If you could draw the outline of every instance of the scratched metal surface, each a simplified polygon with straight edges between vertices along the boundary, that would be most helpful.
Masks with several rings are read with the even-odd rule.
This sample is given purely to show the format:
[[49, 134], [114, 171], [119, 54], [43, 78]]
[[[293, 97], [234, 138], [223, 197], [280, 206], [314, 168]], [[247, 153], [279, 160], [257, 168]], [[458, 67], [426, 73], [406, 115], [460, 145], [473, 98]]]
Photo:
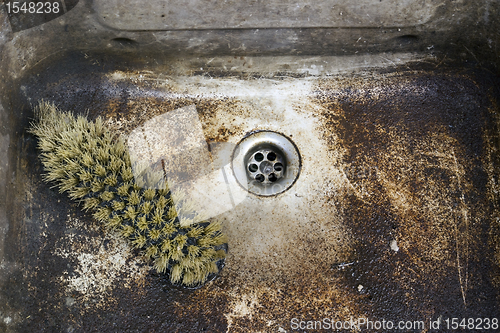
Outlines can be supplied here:
[[[498, 193], [499, 142], [498, 77], [482, 69], [431, 62], [339, 75], [324, 75], [324, 68], [313, 74], [317, 59], [306, 62], [309, 72], [285, 71], [288, 58], [228, 57], [190, 59], [171, 64], [168, 60], [153, 65], [107, 55], [76, 52], [41, 63], [12, 87], [9, 121], [15, 129], [7, 159], [12, 171], [4, 185], [8, 191], [6, 218], [9, 222], [2, 260], [4, 276], [0, 290], [0, 327], [7, 332], [291, 332], [290, 319], [319, 320], [326, 317], [340, 320], [365, 316], [373, 320], [426, 320], [439, 317], [499, 317], [499, 263], [500, 259]], [[235, 208], [218, 216], [229, 239], [229, 254], [220, 277], [199, 290], [172, 288], [163, 276], [158, 276], [127, 243], [101, 226], [64, 195], [42, 182], [34, 137], [25, 131], [32, 116], [31, 105], [43, 98], [75, 112], [104, 117], [108, 125], [124, 135], [153, 117], [194, 103], [208, 141], [236, 143], [249, 132], [262, 129], [279, 131], [292, 139], [301, 153], [304, 167], [294, 187], [275, 198], [249, 196]]]

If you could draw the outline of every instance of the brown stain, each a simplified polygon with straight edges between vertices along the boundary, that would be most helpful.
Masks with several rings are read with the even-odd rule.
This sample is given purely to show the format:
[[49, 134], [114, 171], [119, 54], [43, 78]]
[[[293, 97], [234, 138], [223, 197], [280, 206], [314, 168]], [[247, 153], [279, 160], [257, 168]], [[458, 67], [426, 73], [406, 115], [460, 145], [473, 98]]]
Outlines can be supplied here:
[[[141, 126], [150, 119], [187, 106], [195, 105], [203, 129], [206, 142], [201, 142], [199, 154], [194, 151], [188, 154], [165, 155], [151, 162], [154, 168], [159, 169], [162, 160], [168, 161], [169, 174], [174, 174], [177, 182], [182, 182], [202, 176], [213, 170], [203, 166], [198, 157], [204, 153], [206, 144], [208, 148], [221, 142], [225, 142], [232, 136], [241, 132], [240, 128], [234, 124], [223, 122], [220, 127], [213, 126], [221, 120], [217, 119], [219, 113], [226, 113], [230, 110], [236, 114], [241, 113], [239, 102], [233, 98], [221, 97], [216, 98], [209, 96], [187, 94], [178, 91], [169, 86], [160, 88], [169, 90], [161, 92], [161, 97], [139, 97], [133, 98], [129, 96], [118, 99], [110, 99], [105, 107], [95, 116], [101, 116], [112, 130], [126, 137], [135, 129]], [[143, 89], [149, 88], [154, 84], [145, 80], [141, 81]], [[137, 73], [122, 73], [126, 77], [136, 77]], [[178, 145], [184, 141], [181, 135], [177, 135]], [[119, 84], [124, 81], [121, 80], [113, 84]], [[163, 130], [168, 133], [168, 127]]]
[[[162, 98], [155, 97], [145, 98], [147, 97], [128, 98], [125, 100], [109, 100], [107, 107], [99, 113], [112, 127], [112, 129], [126, 135], [136, 128], [143, 125], [148, 120], [171, 111], [194, 104], [201, 118], [206, 114], [212, 114], [220, 105], [224, 103], [224, 100], [201, 96], [192, 96], [188, 94], [176, 94], [174, 90], [166, 93]], [[120, 114], [120, 107], [124, 102], [126, 107], [126, 112]]]
[[[486, 113], [487, 99], [482, 91], [483, 87], [467, 75], [442, 73], [410, 72], [365, 77], [318, 80], [310, 99], [320, 109], [309, 109], [319, 120], [324, 142], [332, 156], [341, 156], [343, 160], [330, 159], [342, 167], [349, 184], [331, 192], [325, 192], [325, 205], [341, 214], [343, 227], [349, 230], [354, 246], [332, 248], [328, 238], [311, 219], [302, 234], [287, 235], [291, 241], [283, 247], [297, 263], [297, 268], [286, 274], [277, 274], [271, 269], [265, 274], [257, 274], [259, 266], [269, 265], [267, 252], [250, 267], [244, 267], [244, 261], [229, 261], [233, 255], [230, 248], [227, 265], [216, 280], [197, 290], [186, 290], [170, 286], [164, 277], [152, 272], [144, 276], [137, 287], [123, 287], [124, 276], [118, 276], [115, 288], [108, 292], [109, 302], [99, 309], [78, 294], [65, 295], [58, 277], [73, 263], [53, 255], [53, 250], [68, 231], [66, 223], [68, 214], [90, 224], [96, 223], [75, 204], [40, 181], [40, 167], [32, 140], [17, 154], [28, 158], [21, 159], [12, 192], [16, 199], [11, 219], [19, 221], [10, 232], [16, 238], [8, 244], [23, 261], [22, 271], [11, 282], [20, 299], [27, 299], [27, 304], [16, 304], [27, 319], [20, 327], [20, 331], [63, 331], [71, 328], [78, 332], [101, 331], [203, 332], [259, 332], [276, 332], [281, 327], [288, 331], [291, 318], [314, 320], [325, 317], [343, 320], [350, 317], [366, 316], [372, 319], [425, 319], [441, 314], [453, 316], [492, 317], [498, 315], [498, 269], [492, 271], [491, 254], [499, 252], [499, 228], [495, 221], [498, 211], [495, 177], [498, 171], [498, 107], [492, 106], [488, 111], [496, 117], [496, 126], [490, 127]], [[246, 134], [238, 122], [251, 109], [247, 104], [232, 98], [213, 98], [209, 96], [194, 96], [165, 87], [161, 97], [132, 97], [123, 91], [136, 83], [111, 84], [99, 75], [88, 83], [76, 82], [72, 88], [56, 84], [41, 93], [32, 93], [33, 98], [52, 96], [64, 107], [80, 112], [90, 109], [90, 118], [101, 115], [118, 131], [125, 134], [154, 116], [191, 104], [196, 104], [208, 140], [224, 142]], [[105, 240], [105, 230], [99, 228], [91, 232], [92, 238]], [[45, 240], [38, 239], [46, 221], [50, 232]], [[64, 303], [67, 295], [77, 299], [73, 308]], [[388, 246], [395, 239], [399, 247], [397, 254]], [[85, 87], [84, 97], [79, 96], [73, 87]], [[489, 170], [484, 172], [480, 159], [488, 160]], [[29, 291], [23, 291], [23, 281], [28, 283]], [[160, 87], [144, 85], [144, 90]], [[107, 87], [102, 94], [98, 91], [101, 86]], [[238, 223], [236, 218], [223, 223]], [[469, 260], [457, 263], [459, 257]], [[470, 222], [464, 221], [465, 211]]]
[[[399, 74], [383, 76], [376, 85], [362, 77], [337, 82], [325, 80], [319, 83], [315, 96], [327, 110], [324, 114], [324, 138], [332, 145], [331, 132], [339, 132], [343, 146], [347, 148], [346, 161], [353, 169], [367, 170], [375, 166], [376, 172], [368, 182], [355, 172], [348, 177], [355, 187], [363, 190], [353, 195], [334, 200], [346, 214], [346, 222], [360, 241], [360, 254], [365, 261], [372, 260], [376, 262], [363, 265], [360, 269], [370, 271], [361, 275], [372, 284], [374, 293], [389, 293], [393, 295], [390, 302], [387, 295], [378, 295], [380, 300], [387, 299], [387, 308], [374, 302], [372, 313], [383, 317], [393, 313], [408, 312], [419, 313], [421, 317], [438, 316], [445, 308], [448, 313], [486, 311], [478, 302], [486, 291], [492, 293], [492, 280], [484, 279], [485, 255], [491, 251], [484, 243], [485, 229], [494, 224], [489, 213], [489, 204], [485, 197], [485, 174], [480, 161], [480, 154], [489, 150], [482, 148], [481, 134], [488, 126], [486, 111], [478, 107], [488, 100], [478, 91], [476, 83], [468, 76], [446, 74], [430, 76], [425, 72], [411, 75]], [[400, 250], [396, 253], [389, 249], [389, 245], [395, 239]], [[486, 302], [495, 309], [495, 297], [491, 295]]]
[[[177, 320], [186, 322], [187, 317], [222, 317], [231, 332], [247, 331], [250, 326], [256, 330], [274, 330], [280, 327], [286, 327], [294, 316], [308, 318], [311, 313], [337, 319], [352, 316], [362, 316], [357, 300], [364, 299], [368, 296], [359, 293], [356, 286], [342, 284], [344, 272], [332, 266], [332, 262], [342, 264], [344, 258], [352, 257], [347, 247], [332, 248], [332, 243], [328, 238], [328, 232], [318, 229], [314, 221], [308, 221], [298, 233], [292, 228], [283, 238], [287, 240], [280, 248], [270, 247], [266, 252], [253, 254], [253, 260], [243, 257], [233, 258], [230, 250], [228, 257], [231, 267], [224, 270], [219, 279], [209, 286], [175, 302], [174, 311]], [[116, 129], [125, 133], [157, 115], [194, 103], [197, 107], [207, 140], [211, 142], [222, 142], [242, 137], [244, 133], [238, 125], [238, 120], [250, 116], [252, 109], [248, 103], [232, 98], [204, 102], [183, 96], [171, 100], [145, 99], [127, 101], [127, 118], [116, 119], [109, 116], [109, 123], [118, 124]], [[272, 263], [273, 252], [290, 254], [285, 262]], [[181, 160], [179, 166], [190, 164], [190, 160]], [[116, 116], [112, 109], [102, 114]], [[218, 309], [217, 315], [207, 309], [213, 307]], [[296, 265], [290, 268], [289, 260], [295, 261]], [[342, 302], [348, 293], [349, 303]], [[270, 270], [265, 272], [260, 268], [269, 266]], [[219, 284], [225, 284], [226, 288], [220, 288]], [[210, 105], [206, 109], [199, 105]], [[245, 305], [249, 298], [251, 305]], [[122, 104], [112, 102], [112, 106]], [[229, 220], [224, 223], [235, 223]], [[331, 234], [336, 235], [336, 231]]]
[[[197, 111], [208, 141], [223, 142], [227, 141], [228, 137], [237, 134], [241, 131], [240, 127], [228, 120], [221, 122], [218, 118], [219, 113], [229, 113], [239, 116], [249, 108], [236, 99], [223, 96], [213, 96], [193, 95], [179, 91], [174, 88], [168, 86], [161, 89], [169, 89], [162, 93], [161, 97], [156, 96], [152, 97], [140, 97], [135, 98], [125, 97], [108, 99], [106, 107], [101, 110], [98, 115], [102, 116], [112, 128], [114, 130], [122, 134], [127, 135], [134, 129], [142, 125], [150, 119], [168, 112], [191, 105], [195, 105]], [[124, 73], [124, 75], [138, 75], [135, 73]], [[220, 127], [214, 126], [216, 123]]]
[[[488, 175], [488, 189], [487, 196], [491, 204], [491, 219], [494, 221], [500, 221], [500, 207], [498, 199], [498, 193], [500, 193], [500, 185], [498, 180], [500, 179], [500, 170], [498, 166], [500, 162], [500, 109], [496, 100], [492, 99], [489, 111], [493, 119], [491, 128], [487, 129], [484, 133], [484, 138], [487, 152], [484, 157], [484, 162]], [[492, 223], [488, 231], [488, 240], [494, 250], [494, 254], [495, 266], [492, 270], [489, 275], [496, 288], [500, 288], [500, 223]], [[500, 296], [496, 299], [500, 300]]]
[[[200, 113], [200, 119], [203, 125], [206, 137], [208, 142], [227, 142], [230, 137], [236, 137], [244, 135], [242, 128], [235, 121], [237, 117], [240, 117], [248, 112], [248, 106], [237, 99], [233, 97], [229, 98], [229, 97], [222, 100], [220, 104], [216, 108], [210, 109]], [[226, 119], [221, 119], [221, 115], [226, 115]]]

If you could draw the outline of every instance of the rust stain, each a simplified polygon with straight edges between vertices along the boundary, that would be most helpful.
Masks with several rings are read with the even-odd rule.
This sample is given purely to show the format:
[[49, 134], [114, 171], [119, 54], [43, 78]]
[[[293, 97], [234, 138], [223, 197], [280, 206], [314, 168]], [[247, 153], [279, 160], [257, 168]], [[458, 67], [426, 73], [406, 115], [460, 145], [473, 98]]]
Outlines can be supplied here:
[[[306, 320], [367, 318], [393, 320], [427, 320], [438, 315], [488, 317], [499, 315], [500, 228], [498, 224], [498, 158], [500, 122], [494, 96], [486, 95], [487, 85], [464, 73], [413, 71], [357, 75], [347, 78], [298, 78], [275, 81], [246, 78], [240, 90], [216, 95], [203, 87], [237, 88], [242, 78], [220, 77], [213, 80], [196, 76], [177, 81], [171, 78], [156, 80], [154, 73], [123, 70], [111, 81], [112, 73], [101, 73], [88, 82], [78, 82], [68, 87], [52, 73], [41, 79], [57, 83], [48, 86], [30, 82], [33, 99], [54, 97], [62, 106], [82, 112], [90, 108], [89, 117], [103, 116], [115, 130], [125, 135], [152, 118], [187, 105], [195, 104], [208, 142], [236, 143], [251, 130], [268, 129], [285, 132], [297, 145], [304, 161], [300, 179], [289, 192], [270, 200], [249, 196], [242, 204], [220, 216], [230, 240], [226, 266], [218, 278], [197, 291], [169, 286], [166, 278], [135, 264], [134, 253], [121, 249], [123, 265], [115, 266], [105, 246], [120, 246], [80, 208], [39, 181], [40, 168], [34, 146], [28, 139], [19, 159], [14, 221], [19, 221], [13, 230], [20, 235], [10, 244], [25, 260], [12, 299], [27, 299], [26, 304], [18, 304], [25, 319], [18, 330], [54, 331], [251, 332], [290, 331], [291, 318]], [[86, 275], [106, 280], [94, 290], [78, 288], [60, 276], [79, 278]], [[101, 271], [84, 270], [86, 264], [77, 257], [86, 252], [101, 263]], [[187, 159], [178, 161], [179, 165], [192, 163]], [[84, 93], [78, 94], [75, 87], [83, 87]], [[22, 291], [23, 280], [30, 288]], [[94, 292], [104, 290], [104, 298]]]
[[[494, 250], [494, 260], [496, 265], [489, 275], [496, 287], [500, 289], [500, 222], [500, 207], [498, 197], [500, 190], [500, 169], [498, 166], [500, 162], [500, 109], [496, 100], [492, 99], [489, 111], [493, 120], [491, 128], [485, 130], [484, 137], [486, 148], [486, 152], [484, 158], [484, 162], [488, 175], [488, 188], [487, 197], [491, 203], [492, 208], [490, 213], [492, 221], [497, 222], [491, 224], [488, 233], [489, 235], [488, 240]], [[497, 298], [500, 300], [500, 296]]]
[[[484, 286], [485, 281], [477, 276], [485, 261], [484, 227], [494, 223], [485, 196], [485, 172], [481, 169], [480, 156], [482, 141], [481, 135], [487, 122], [484, 110], [478, 111], [479, 104], [486, 102], [477, 89], [477, 85], [469, 77], [448, 75], [429, 77], [424, 72], [414, 76], [399, 74], [383, 76], [376, 85], [364, 78], [356, 78], [342, 82], [324, 81], [319, 84], [316, 96], [328, 109], [324, 114], [325, 123], [324, 138], [331, 142], [332, 125], [338, 126], [343, 145], [347, 148], [346, 161], [352, 168], [366, 170], [376, 166], [376, 173], [366, 182], [363, 174], [351, 174], [349, 178], [354, 187], [363, 189], [335, 201], [350, 212], [346, 220], [353, 223], [353, 229], [364, 242], [361, 252], [375, 257], [380, 263], [371, 268], [382, 270], [381, 275], [393, 282], [385, 287], [393, 291], [401, 304], [411, 304], [413, 311], [424, 316], [437, 316], [445, 307], [451, 311], [467, 311], [477, 306], [476, 296]], [[455, 299], [455, 304], [439, 299], [445, 294], [448, 299]], [[393, 311], [405, 311], [406, 306], [394, 306]], [[373, 314], [385, 312], [374, 304]], [[389, 244], [396, 244], [397, 251], [389, 251]], [[464, 91], [469, 88], [461, 100], [456, 96]], [[491, 281], [485, 287], [492, 289]]]

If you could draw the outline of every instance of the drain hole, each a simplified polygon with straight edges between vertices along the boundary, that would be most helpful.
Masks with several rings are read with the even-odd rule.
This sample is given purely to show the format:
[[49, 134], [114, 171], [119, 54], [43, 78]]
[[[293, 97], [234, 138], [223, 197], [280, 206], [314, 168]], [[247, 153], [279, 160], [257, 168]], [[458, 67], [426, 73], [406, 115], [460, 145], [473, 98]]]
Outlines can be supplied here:
[[116, 38], [112, 39], [112, 41], [123, 46], [130, 46], [138, 43], [134, 40], [127, 38], [121, 37]]
[[277, 157], [275, 153], [274, 152], [270, 152], [269, 154], [268, 152], [267, 159], [270, 161], [274, 161], [276, 158]]
[[300, 156], [294, 144], [286, 137], [278, 133], [269, 131], [258, 131], [244, 138], [237, 146], [234, 150], [232, 165], [234, 174], [239, 184], [249, 192], [259, 196], [270, 196], [278, 194], [286, 190], [293, 185], [299, 174], [301, 166]]
[[406, 44], [411, 44], [418, 41], [419, 39], [420, 38], [416, 35], [404, 35], [397, 37], [397, 39], [400, 43], [401, 44], [408, 45]]
[[266, 179], [265, 178], [264, 175], [260, 174], [258, 174], [255, 178], [257, 181], [262, 182]]

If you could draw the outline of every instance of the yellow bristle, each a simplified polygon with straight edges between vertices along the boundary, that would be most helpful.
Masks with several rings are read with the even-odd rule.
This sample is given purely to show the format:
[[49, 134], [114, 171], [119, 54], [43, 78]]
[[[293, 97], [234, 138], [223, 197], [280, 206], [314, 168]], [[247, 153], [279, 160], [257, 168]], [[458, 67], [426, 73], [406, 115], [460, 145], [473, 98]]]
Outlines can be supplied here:
[[218, 273], [219, 270], [218, 269], [217, 265], [215, 261], [211, 261], [209, 264], [208, 262], [207, 273], [211, 274], [212, 273]]
[[176, 283], [177, 283], [181, 280], [183, 271], [180, 265], [178, 264], [177, 264], [173, 266], [171, 270], [171, 282], [175, 284]]
[[191, 257], [193, 257], [198, 256], [200, 252], [200, 248], [198, 246], [190, 245], [187, 247], [188, 253]]
[[126, 152], [126, 145], [123, 139], [121, 138], [119, 138], [111, 148], [111, 153], [116, 156], [118, 157], [122, 157]]
[[143, 203], [140, 208], [141, 212], [145, 214], [149, 214], [153, 208], [151, 202], [147, 201]]
[[129, 225], [126, 225], [122, 227], [121, 232], [122, 235], [127, 238], [131, 236], [134, 232], [134, 228], [133, 227]]
[[147, 238], [143, 235], [138, 235], [132, 243], [134, 245], [138, 248], [142, 248], [146, 243], [147, 242]]
[[132, 220], [134, 220], [137, 214], [137, 213], [134, 207], [130, 206], [128, 206], [124, 213], [123, 217]]
[[198, 246], [205, 247], [215, 246], [219, 245], [224, 244], [225, 240], [225, 236], [221, 234], [216, 236], [206, 235], [199, 238], [198, 238], [197, 242]]
[[[118, 173], [122, 167], [124, 162], [117, 157], [113, 155], [111, 155], [109, 165], [108, 163], [108, 168], [114, 173]], [[111, 153], [113, 153], [112, 151]]]
[[84, 201], [84, 207], [83, 205], [84, 210], [94, 209], [98, 207], [99, 206], [101, 202], [99, 198], [93, 197], [91, 198], [86, 198]]
[[110, 201], [114, 199], [114, 195], [113, 193], [108, 191], [104, 191], [100, 196], [100, 198], [104, 201]]
[[110, 157], [109, 153], [106, 148], [101, 147], [100, 149], [97, 149], [95, 153], [98, 160], [102, 163], [104, 163], [108, 161]]
[[158, 272], [163, 273], [166, 271], [169, 259], [167, 255], [165, 254], [163, 254], [159, 256], [159, 257], [155, 259], [154, 263], [154, 267]]
[[131, 167], [127, 166], [122, 168], [121, 173], [122, 179], [126, 182], [130, 181], [134, 178], [133, 173]]
[[221, 230], [221, 226], [220, 222], [216, 221], [218, 222], [213, 222], [208, 225], [204, 230], [205, 234], [209, 234], [218, 232]]
[[105, 177], [107, 172], [105, 168], [105, 167], [100, 164], [96, 164], [94, 167], [94, 173], [100, 177]]
[[55, 154], [51, 153], [43, 153], [45, 154], [41, 154], [41, 158], [46, 168], [59, 169], [60, 169], [64, 162], [64, 160], [59, 156]]
[[186, 244], [188, 239], [189, 238], [185, 235], [178, 234], [173, 240], [177, 245], [178, 247], [183, 248]]
[[93, 178], [91, 173], [87, 170], [82, 170], [78, 173], [78, 177], [79, 177], [81, 181], [86, 182], [90, 182]]
[[196, 271], [195, 272], [196, 275], [195, 280], [197, 284], [201, 283], [205, 281], [210, 273], [213, 273], [210, 268], [209, 268], [205, 265], [201, 265], [200, 269]]
[[99, 221], [104, 222], [108, 220], [111, 213], [111, 209], [104, 207], [99, 207], [94, 214], [93, 213], [94, 217], [95, 218]]
[[66, 174], [65, 170], [63, 169], [54, 169], [50, 170], [46, 173], [44, 179], [48, 182], [59, 180], [64, 178]]
[[147, 230], [149, 224], [145, 216], [142, 216], [137, 219], [137, 226], [141, 232], [142, 231]]
[[[166, 183], [167, 182], [162, 181], [161, 183], [158, 187], [158, 195], [162, 196], [166, 196], [168, 195], [170, 191]], [[163, 185], [163, 186], [159, 186], [161, 185]]]
[[173, 205], [168, 211], [167, 216], [168, 219], [173, 219], [177, 217], [177, 211]]
[[152, 219], [152, 223], [156, 225], [159, 225], [163, 223], [164, 222], [163, 215], [163, 211], [157, 208], [154, 213]]
[[156, 193], [155, 189], [148, 189], [144, 191], [143, 195], [145, 199], [146, 200], [150, 201], [155, 197]]
[[80, 183], [80, 180], [76, 177], [71, 177], [65, 180], [64, 181], [60, 187], [60, 192], [63, 192], [71, 190]]
[[84, 166], [88, 168], [92, 167], [95, 163], [94, 159], [92, 157], [89, 153], [84, 153], [82, 157], [82, 162]]
[[194, 258], [190, 256], [185, 256], [180, 262], [181, 266], [186, 270], [192, 270], [197, 268], [197, 264], [196, 260], [192, 259]]
[[185, 270], [184, 273], [182, 281], [184, 285], [190, 286], [196, 284], [196, 274], [190, 270]]
[[162, 233], [166, 236], [168, 237], [169, 236], [176, 231], [177, 231], [177, 229], [172, 222], [168, 222], [170, 223], [166, 223], [162, 229]]
[[132, 191], [129, 196], [127, 200], [130, 205], [138, 205], [140, 203], [140, 199], [139, 192], [137, 191]]
[[226, 256], [226, 251], [221, 249], [222, 250], [217, 250], [215, 255], [215, 259], [217, 260], [224, 259]]
[[192, 227], [187, 233], [188, 237], [192, 237], [196, 238], [200, 236], [203, 232], [203, 228], [199, 227]]
[[75, 128], [77, 128], [81, 131], [86, 131], [88, 126], [88, 122], [86, 118], [84, 116], [80, 115], [76, 117], [75, 124]]
[[113, 201], [112, 206], [112, 208], [116, 211], [120, 211], [124, 209], [125, 209], [125, 202], [121, 201]]
[[208, 262], [214, 259], [216, 255], [216, 251], [212, 248], [208, 248], [201, 250], [200, 257], [201, 258], [202, 258], [204, 262]]
[[104, 183], [101, 181], [96, 179], [91, 182], [91, 188], [92, 192], [97, 193], [97, 192], [101, 192], [104, 188]]
[[110, 218], [106, 224], [106, 226], [113, 229], [118, 227], [120, 226], [122, 221], [123, 221], [122, 217], [116, 215], [111, 218]]
[[66, 158], [66, 161], [65, 170], [68, 175], [71, 175], [76, 174], [80, 172], [82, 167], [81, 166], [78, 161]]
[[155, 206], [159, 208], [163, 211], [167, 205], [169, 201], [164, 196], [160, 196], [156, 202]]
[[158, 253], [158, 247], [154, 245], [152, 245], [147, 248], [145, 253], [147, 257], [151, 258], [155, 257]]
[[149, 231], [148, 235], [151, 239], [155, 241], [159, 239], [161, 235], [161, 231], [157, 229], [154, 229]]
[[212, 246], [212, 238], [209, 236], [203, 236], [197, 239], [197, 245], [201, 247], [205, 247]]
[[128, 183], [126, 183], [122, 185], [117, 189], [117, 193], [121, 196], [128, 196], [129, 194], [130, 184]]
[[184, 256], [184, 254], [181, 247], [175, 245], [175, 242], [172, 247], [171, 254], [171, 258], [176, 261], [180, 261]]
[[191, 258], [191, 266], [193, 267], [192, 269], [196, 272], [201, 272], [203, 271], [206, 264], [206, 262], [204, 259], [204, 258], [197, 256], [199, 257], [195, 257]]
[[38, 146], [40, 150], [45, 151], [50, 151], [54, 150], [57, 146], [56, 142], [53, 139], [49, 138], [44, 138], [46, 139], [41, 139]]
[[117, 184], [117, 179], [115, 175], [113, 174], [108, 176], [107, 176], [105, 180], [104, 179], [104, 184], [112, 186], [116, 186]]
[[173, 245], [172, 241], [168, 239], [164, 239], [161, 244], [161, 250], [162, 252], [171, 253], [173, 246]]
[[103, 122], [101, 117], [99, 117], [95, 120], [93, 129], [95, 134], [99, 137], [100, 136], [103, 134], [104, 130]]
[[[86, 134], [85, 136], [87, 140], [87, 142], [82, 146], [88, 151], [89, 155], [90, 156], [91, 156], [90, 154], [95, 151], [98, 147], [96, 138], [94, 136], [88, 135]], [[96, 162], [92, 156], [92, 160], [94, 164]]]
[[214, 246], [218, 246], [223, 244], [226, 243], [227, 243], [227, 236], [224, 234], [220, 232], [215, 236], [212, 236], [213, 242], [214, 242]]
[[89, 194], [90, 192], [90, 188], [86, 187], [77, 187], [75, 188], [69, 192], [69, 197], [73, 199], [80, 199]]

